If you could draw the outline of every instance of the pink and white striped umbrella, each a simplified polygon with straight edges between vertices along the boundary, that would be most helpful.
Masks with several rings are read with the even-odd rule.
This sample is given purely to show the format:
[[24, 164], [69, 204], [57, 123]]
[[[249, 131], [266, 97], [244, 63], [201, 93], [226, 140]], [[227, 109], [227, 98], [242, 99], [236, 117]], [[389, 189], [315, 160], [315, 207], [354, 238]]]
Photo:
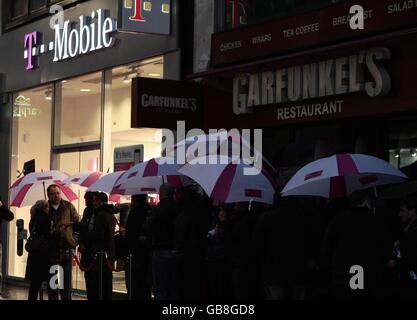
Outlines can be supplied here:
[[406, 175], [385, 161], [371, 156], [359, 154], [339, 154], [331, 157], [320, 159], [309, 164], [300, 169], [290, 180], [281, 192], [282, 196], [299, 195], [320, 196], [328, 198], [335, 198], [348, 196], [354, 191], [382, 185], [403, 182], [407, 177]]
[[[239, 159], [243, 156], [254, 157], [258, 162], [262, 162], [263, 170], [268, 172], [272, 176], [276, 173], [276, 169], [272, 165], [262, 154], [259, 150], [254, 147], [237, 131], [226, 131], [209, 134], [191, 136], [175, 144], [171, 148], [167, 148], [167, 156], [172, 158], [179, 155], [176, 153], [181, 153], [184, 151], [187, 162], [191, 161], [196, 158], [201, 158], [202, 156], [219, 155], [230, 157], [233, 159]], [[205, 154], [199, 154], [195, 155], [196, 149], [200, 152], [205, 152]], [[247, 155], [244, 153], [251, 153]]]
[[184, 164], [177, 164], [174, 158], [155, 158], [145, 162], [136, 165], [127, 171], [125, 176], [121, 179], [120, 184], [121, 184], [120, 188], [128, 190], [131, 192], [137, 191], [140, 192], [153, 192], [158, 193], [159, 187], [165, 182], [170, 184], [177, 188], [179, 188], [191, 184], [192, 182], [189, 178], [178, 172], [178, 171]]
[[111, 173], [104, 175], [94, 183], [87, 189], [87, 191], [96, 192], [104, 192], [110, 195], [123, 195], [125, 194], [125, 190], [119, 188], [120, 184], [119, 182], [126, 173], [126, 171], [119, 171], [117, 172]]
[[65, 185], [69, 185], [73, 184], [82, 187], [88, 188], [94, 183], [101, 178], [104, 174], [105, 173], [99, 172], [82, 172], [73, 175], [63, 180], [63, 184]]
[[202, 159], [195, 159], [183, 166], [179, 172], [189, 177], [198, 183], [211, 198], [225, 203], [229, 203], [255, 201], [265, 203], [272, 204], [275, 192], [274, 184], [271, 176], [267, 173], [262, 171], [256, 175], [245, 175], [244, 169], [254, 168], [253, 166], [242, 162], [236, 164], [232, 163], [228, 157], [214, 155], [210, 155], [207, 159], [209, 164], [199, 163]]
[[62, 199], [69, 201], [76, 201], [78, 198], [74, 191], [69, 187], [62, 184], [62, 180], [66, 179], [68, 175], [59, 171], [47, 171], [49, 172], [31, 173], [17, 180], [10, 188], [10, 192], [11, 206], [16, 207], [32, 206], [37, 200], [46, 199], [46, 189], [52, 184], [60, 185], [62, 192]]

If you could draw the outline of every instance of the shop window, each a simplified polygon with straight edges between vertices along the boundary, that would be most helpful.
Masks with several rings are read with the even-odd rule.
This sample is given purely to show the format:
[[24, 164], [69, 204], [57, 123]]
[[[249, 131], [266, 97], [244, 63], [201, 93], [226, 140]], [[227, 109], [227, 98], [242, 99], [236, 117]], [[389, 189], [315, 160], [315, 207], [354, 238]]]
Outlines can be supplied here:
[[226, 8], [226, 28], [229, 29], [233, 29], [247, 24], [247, 1], [237, 0], [226, 0], [225, 4]]
[[14, 0], [12, 3], [12, 19], [17, 19], [27, 15], [28, 11], [28, 1], [26, 0]]
[[402, 168], [412, 164], [417, 160], [417, 130], [415, 127], [415, 119], [406, 118], [401, 118], [390, 122], [389, 141], [389, 160], [391, 164], [398, 168]]
[[101, 72], [60, 82], [56, 84], [55, 114], [55, 131], [54, 144], [55, 146], [75, 144], [100, 141], [101, 127], [102, 83], [102, 74]]
[[[112, 69], [110, 75], [111, 81], [110, 92], [106, 92], [106, 102], [111, 104], [111, 110], [108, 117], [105, 115], [107, 126], [104, 130], [112, 132], [104, 139], [105, 148], [111, 152], [105, 155], [103, 160], [104, 166], [103, 170], [111, 172], [126, 169], [126, 167], [120, 167], [115, 161], [115, 152], [117, 148], [132, 147], [140, 151], [137, 158], [135, 153], [135, 162], [145, 161], [161, 155], [162, 143], [162, 129], [150, 128], [131, 129], [131, 85], [132, 79], [136, 77], [163, 78], [164, 70], [164, 61], [163, 57], [155, 58]], [[124, 273], [113, 273], [113, 291], [126, 292], [126, 285]]]
[[[25, 162], [35, 159], [35, 168], [38, 172], [42, 170], [46, 171], [50, 169], [52, 100], [51, 97], [52, 87], [47, 86], [16, 93], [13, 97], [12, 146], [11, 169], [11, 184], [15, 182], [20, 176]], [[8, 264], [10, 276], [20, 277], [24, 277], [25, 273], [27, 254], [25, 251], [22, 257], [17, 256], [17, 243], [16, 224], [10, 224], [9, 249], [9, 259]], [[25, 229], [28, 229], [30, 218], [29, 207], [22, 208], [12, 208], [15, 214], [15, 219], [23, 219]]]
[[30, 0], [30, 12], [33, 12], [41, 9], [46, 8], [47, 4], [47, 1], [45, 0]]

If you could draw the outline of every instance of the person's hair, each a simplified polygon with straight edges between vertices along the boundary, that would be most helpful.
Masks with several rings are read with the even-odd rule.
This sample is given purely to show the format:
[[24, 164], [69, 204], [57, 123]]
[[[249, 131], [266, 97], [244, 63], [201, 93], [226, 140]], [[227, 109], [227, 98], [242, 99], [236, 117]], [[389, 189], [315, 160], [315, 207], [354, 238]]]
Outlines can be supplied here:
[[93, 201], [94, 197], [98, 192], [92, 191], [87, 191], [84, 196], [84, 198], [87, 202], [91, 203]]
[[416, 214], [417, 212], [417, 195], [416, 193], [412, 193], [414, 194], [411, 194], [402, 199], [401, 204], [401, 206], [405, 206], [408, 210], [416, 210]]
[[59, 188], [57, 189], [61, 190], [61, 187], [58, 185], [56, 184], [52, 184], [48, 186], [47, 190], [47, 194], [49, 197], [50, 191], [53, 187], [54, 188]]
[[136, 195], [132, 195], [131, 199], [131, 203], [134, 204], [139, 205], [137, 206], [142, 206], [146, 205], [147, 201], [147, 195], [145, 194], [140, 194]]
[[94, 194], [95, 199], [103, 203], [107, 203], [108, 201], [108, 197], [106, 193], [100, 192], [98, 192]]
[[174, 188], [172, 185], [165, 183], [160, 186], [159, 191], [160, 198], [165, 198], [163, 197], [171, 198], [173, 197], [175, 189]]
[[35, 203], [36, 204], [32, 206], [30, 210], [30, 215], [33, 216], [38, 212], [41, 212], [47, 205], [48, 207], [48, 202], [45, 200], [39, 200]]

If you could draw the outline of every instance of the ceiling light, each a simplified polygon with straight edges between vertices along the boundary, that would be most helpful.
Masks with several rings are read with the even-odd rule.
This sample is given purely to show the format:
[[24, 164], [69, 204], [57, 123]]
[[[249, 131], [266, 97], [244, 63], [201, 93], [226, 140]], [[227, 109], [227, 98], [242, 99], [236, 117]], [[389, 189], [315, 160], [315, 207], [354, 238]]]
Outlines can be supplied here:
[[132, 80], [128, 77], [130, 76], [126, 76], [123, 80], [123, 83], [129, 84], [131, 81]]
[[153, 77], [159, 77], [162, 75], [158, 73], [148, 73], [148, 76]]
[[399, 153], [396, 153], [395, 156], [395, 158], [399, 158], [400, 157]]
[[67, 81], [68, 80], [63, 80], [62, 83], [66, 83]]
[[80, 89], [81, 92], [91, 92], [91, 89]]
[[52, 100], [52, 92], [51, 90], [47, 90], [46, 92], [45, 90], [45, 100], [49, 100], [48, 101]]

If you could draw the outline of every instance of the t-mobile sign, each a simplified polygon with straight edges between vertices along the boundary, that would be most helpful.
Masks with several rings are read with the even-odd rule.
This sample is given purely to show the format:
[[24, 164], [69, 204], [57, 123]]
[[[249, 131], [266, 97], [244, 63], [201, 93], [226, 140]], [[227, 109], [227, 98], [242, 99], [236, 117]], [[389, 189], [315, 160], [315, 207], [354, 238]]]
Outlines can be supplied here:
[[144, 33], [149, 33], [166, 35], [170, 35], [171, 15], [171, 0], [153, 0], [149, 1], [141, 0], [121, 0], [119, 4], [118, 31]]

